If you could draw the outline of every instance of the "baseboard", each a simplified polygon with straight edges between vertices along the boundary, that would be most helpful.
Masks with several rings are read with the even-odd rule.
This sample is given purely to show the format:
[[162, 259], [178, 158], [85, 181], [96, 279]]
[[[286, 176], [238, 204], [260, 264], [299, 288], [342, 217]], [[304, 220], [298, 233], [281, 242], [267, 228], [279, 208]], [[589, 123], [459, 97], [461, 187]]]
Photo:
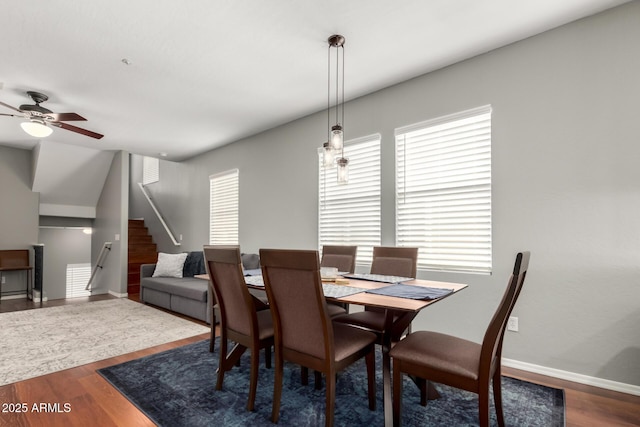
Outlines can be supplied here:
[[119, 293], [109, 290], [109, 292], [108, 293], [113, 296], [120, 298], [124, 298], [128, 297], [128, 293]]
[[633, 385], [575, 373], [519, 361], [510, 359], [502, 358], [502, 366], [508, 367], [534, 373], [587, 385], [638, 396], [640, 396], [640, 386]]

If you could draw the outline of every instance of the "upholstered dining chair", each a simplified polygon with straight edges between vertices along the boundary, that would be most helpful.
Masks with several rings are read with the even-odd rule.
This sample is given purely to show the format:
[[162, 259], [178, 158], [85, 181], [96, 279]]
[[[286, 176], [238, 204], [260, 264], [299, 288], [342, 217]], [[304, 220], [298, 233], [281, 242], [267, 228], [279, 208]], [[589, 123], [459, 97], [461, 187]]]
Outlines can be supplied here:
[[[418, 248], [414, 247], [373, 247], [373, 259], [370, 272], [374, 274], [394, 276], [415, 278], [417, 273], [417, 266]], [[377, 342], [381, 344], [385, 325], [385, 311], [374, 307], [366, 307], [364, 311], [350, 314], [336, 318], [336, 321], [346, 323], [366, 329], [376, 333], [378, 338]], [[392, 341], [398, 341], [403, 333], [407, 330], [416, 314], [407, 312], [394, 314], [393, 329], [391, 333]]]
[[[355, 269], [357, 250], [358, 246], [336, 245], [324, 245], [322, 249], [322, 255], [320, 263], [320, 267], [332, 267], [337, 268], [339, 272], [354, 273]], [[343, 315], [349, 312], [348, 304], [334, 302], [330, 302], [328, 307], [330, 312], [331, 317], [335, 317]]]
[[324, 245], [322, 249], [322, 257], [320, 263], [320, 267], [335, 267], [341, 272], [354, 273], [357, 251], [358, 246], [334, 245]]
[[393, 361], [393, 391], [394, 425], [401, 426], [402, 386], [403, 372], [421, 379], [435, 382], [466, 390], [478, 394], [479, 406], [479, 420], [481, 426], [489, 426], [490, 394], [490, 385], [492, 381], [496, 413], [499, 426], [504, 426], [501, 392], [501, 354], [504, 334], [508, 318], [518, 298], [526, 276], [530, 256], [530, 252], [522, 252], [517, 254], [513, 271], [502, 299], [488, 326], [481, 344], [453, 336], [429, 331], [420, 331], [412, 333], [395, 345], [390, 354]]
[[283, 382], [283, 364], [285, 360], [292, 362], [325, 374], [326, 380], [326, 426], [333, 426], [335, 399], [336, 373], [363, 357], [367, 365], [369, 406], [371, 410], [375, 409], [375, 383], [374, 334], [343, 324], [332, 322], [328, 312], [321, 281], [318, 251], [295, 250], [261, 249], [260, 254], [264, 280], [271, 311], [274, 320], [275, 338], [275, 376], [272, 418], [273, 423], [278, 422]]
[[[249, 292], [244, 279], [241, 260], [240, 249], [236, 247], [204, 246], [205, 267], [210, 278], [209, 284], [213, 289], [220, 312], [220, 359], [217, 375], [216, 390], [222, 390], [225, 372], [231, 369], [239, 360], [246, 349], [250, 349], [251, 355], [250, 386], [247, 410], [253, 411], [257, 388], [259, 357], [260, 350], [265, 348], [265, 361], [268, 369], [271, 365], [271, 348], [274, 342], [274, 332], [271, 314], [269, 310], [256, 311], [256, 301]], [[227, 354], [227, 340], [233, 340], [236, 344], [231, 352]]]

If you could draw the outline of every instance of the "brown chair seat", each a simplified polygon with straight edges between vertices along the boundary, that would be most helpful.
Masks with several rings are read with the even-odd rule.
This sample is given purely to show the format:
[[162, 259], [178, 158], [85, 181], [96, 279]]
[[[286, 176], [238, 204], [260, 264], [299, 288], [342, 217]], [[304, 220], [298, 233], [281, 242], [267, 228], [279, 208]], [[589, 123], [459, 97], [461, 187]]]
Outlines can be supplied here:
[[403, 341], [402, 351], [390, 352], [391, 357], [404, 363], [416, 364], [423, 373], [419, 377], [430, 378], [437, 382], [435, 372], [443, 372], [447, 375], [455, 375], [477, 381], [479, 374], [479, 361], [481, 349], [481, 345], [477, 343], [456, 337], [440, 333], [428, 331], [418, 331], [408, 335]]
[[258, 325], [258, 337], [260, 340], [264, 340], [274, 336], [274, 330], [272, 316], [270, 310], [262, 310], [256, 312]]

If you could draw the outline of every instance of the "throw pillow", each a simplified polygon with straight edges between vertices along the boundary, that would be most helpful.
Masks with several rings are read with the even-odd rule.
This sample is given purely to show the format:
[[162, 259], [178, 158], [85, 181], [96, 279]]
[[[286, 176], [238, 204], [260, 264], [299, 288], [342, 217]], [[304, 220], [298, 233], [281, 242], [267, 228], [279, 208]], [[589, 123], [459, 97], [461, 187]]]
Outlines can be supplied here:
[[205, 274], [206, 272], [204, 261], [203, 252], [201, 251], [193, 251], [188, 253], [188, 255], [184, 264], [183, 273], [183, 277], [192, 277], [198, 274]]
[[188, 253], [170, 254], [160, 252], [158, 255], [158, 260], [152, 277], [170, 277], [183, 278], [183, 267]]

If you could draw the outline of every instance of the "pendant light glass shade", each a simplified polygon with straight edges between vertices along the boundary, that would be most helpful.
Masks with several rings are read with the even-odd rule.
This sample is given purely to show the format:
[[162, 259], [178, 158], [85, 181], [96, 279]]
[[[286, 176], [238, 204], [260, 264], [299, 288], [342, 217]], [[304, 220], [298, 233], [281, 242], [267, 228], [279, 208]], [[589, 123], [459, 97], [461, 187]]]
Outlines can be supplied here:
[[342, 150], [343, 146], [344, 139], [343, 138], [343, 131], [342, 126], [338, 125], [336, 125], [331, 128], [331, 144], [334, 150]]
[[328, 168], [329, 168], [335, 165], [335, 154], [333, 149], [330, 143], [326, 141], [323, 145], [323, 167]]
[[31, 120], [33, 121], [23, 122], [21, 124], [22, 129], [28, 134], [34, 137], [43, 138], [48, 136], [54, 131], [43, 122], [38, 120]]
[[349, 162], [347, 158], [341, 157], [341, 158], [337, 159], [337, 180], [338, 184], [347, 184], [348, 182], [348, 164]]

